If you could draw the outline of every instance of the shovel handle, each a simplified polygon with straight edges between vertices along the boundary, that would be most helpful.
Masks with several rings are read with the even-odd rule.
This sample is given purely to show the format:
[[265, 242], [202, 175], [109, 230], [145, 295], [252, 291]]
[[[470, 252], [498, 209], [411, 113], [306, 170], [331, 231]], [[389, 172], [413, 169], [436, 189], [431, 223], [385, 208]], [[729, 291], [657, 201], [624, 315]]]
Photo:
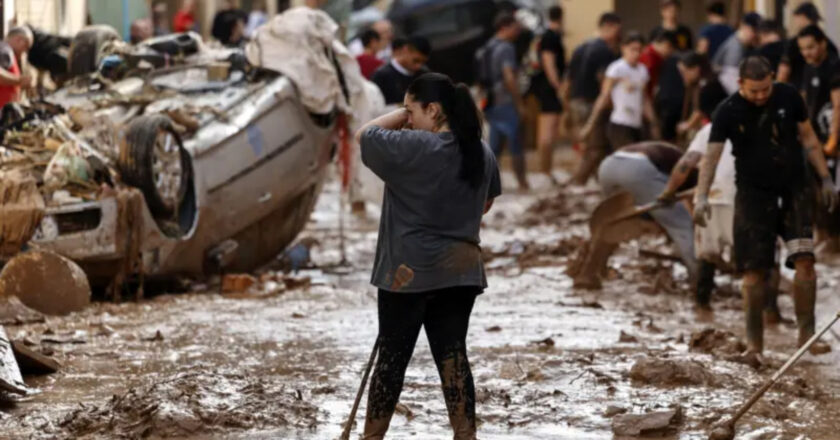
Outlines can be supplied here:
[[[632, 211], [626, 214], [617, 217], [611, 220], [609, 223], [613, 223], [644, 214], [667, 205], [664, 201], [657, 200], [646, 204], [638, 206]], [[675, 199], [677, 201], [686, 199], [694, 195], [694, 188], [686, 190], [680, 192], [675, 195]]]

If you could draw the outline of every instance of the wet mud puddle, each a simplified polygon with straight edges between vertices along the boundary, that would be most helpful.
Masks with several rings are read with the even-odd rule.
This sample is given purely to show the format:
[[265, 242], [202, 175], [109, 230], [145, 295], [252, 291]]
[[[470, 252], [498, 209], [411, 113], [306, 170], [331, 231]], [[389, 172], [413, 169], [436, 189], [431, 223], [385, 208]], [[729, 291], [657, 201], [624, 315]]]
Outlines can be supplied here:
[[[350, 267], [335, 267], [339, 260], [335, 185], [329, 185], [304, 235], [316, 237], [322, 244], [312, 252], [317, 268], [298, 275], [311, 281], [276, 293], [223, 296], [209, 292], [160, 296], [141, 303], [99, 304], [79, 314], [42, 323], [6, 327], [7, 333], [53, 353], [64, 365], [57, 375], [25, 378], [38, 392], [15, 403], [4, 403], [0, 412], [0, 438], [231, 438], [338, 439], [376, 335], [375, 291], [367, 285], [376, 237], [376, 222], [348, 219], [346, 251]], [[625, 438], [615, 432], [632, 432], [642, 424], [629, 416], [663, 412], [668, 416], [663, 428], [640, 433], [670, 439], [704, 439], [713, 423], [740, 403], [794, 351], [795, 330], [784, 325], [769, 331], [765, 365], [749, 365], [737, 356], [742, 343], [740, 302], [728, 277], [717, 279], [728, 293], [714, 297], [715, 322], [696, 322], [683, 270], [667, 261], [638, 256], [641, 248], [669, 252], [666, 242], [658, 238], [626, 244], [611, 261], [610, 279], [602, 291], [575, 291], [565, 271], [586, 237], [586, 214], [598, 200], [593, 188], [563, 192], [545, 189], [534, 195], [503, 195], [485, 221], [483, 237], [491, 287], [477, 300], [468, 341], [476, 381], [480, 439], [598, 439]], [[807, 356], [738, 424], [738, 439], [836, 439], [840, 428], [840, 375], [838, 368], [840, 342], [828, 335], [835, 352], [818, 358]], [[451, 439], [436, 370], [425, 337], [420, 336], [389, 438]], [[840, 307], [835, 291], [840, 272], [821, 265], [819, 325]], [[783, 314], [793, 317], [790, 297], [780, 298]], [[365, 405], [363, 400], [358, 421], [361, 426]]]

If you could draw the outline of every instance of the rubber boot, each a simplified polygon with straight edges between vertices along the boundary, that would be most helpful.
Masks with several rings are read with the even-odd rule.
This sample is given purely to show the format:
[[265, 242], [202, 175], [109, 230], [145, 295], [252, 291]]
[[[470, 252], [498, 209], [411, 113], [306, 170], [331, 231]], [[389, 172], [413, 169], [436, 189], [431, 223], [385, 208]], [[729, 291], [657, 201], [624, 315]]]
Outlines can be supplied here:
[[698, 276], [696, 290], [696, 305], [701, 308], [710, 309], [710, 303], [711, 295], [715, 287], [714, 279], [716, 267], [715, 264], [705, 260], [698, 260]]
[[460, 353], [443, 361], [439, 371], [442, 382], [442, 386], [450, 422], [454, 435], [453, 440], [476, 440], [475, 397], [474, 383], [465, 353]]
[[742, 292], [745, 315], [746, 331], [747, 338], [748, 352], [759, 354], [763, 353], [763, 311], [765, 303], [765, 295], [766, 283], [764, 278], [758, 278], [754, 284], [745, 281], [742, 286]]
[[370, 419], [365, 419], [364, 434], [363, 432], [362, 440], [380, 440], [384, 439], [389, 427], [390, 419], [378, 419], [374, 420]]
[[527, 179], [526, 166], [525, 159], [524, 155], [514, 155], [512, 158], [512, 163], [514, 172], [519, 185], [520, 189], [525, 190], [531, 189]]
[[[800, 279], [799, 274], [797, 274], [794, 280], [794, 305], [797, 323], [799, 333], [798, 338], [798, 347], [804, 345], [815, 333], [815, 313], [816, 291], [816, 279]], [[831, 351], [830, 345], [817, 340], [808, 350], [815, 355], [824, 354]]]

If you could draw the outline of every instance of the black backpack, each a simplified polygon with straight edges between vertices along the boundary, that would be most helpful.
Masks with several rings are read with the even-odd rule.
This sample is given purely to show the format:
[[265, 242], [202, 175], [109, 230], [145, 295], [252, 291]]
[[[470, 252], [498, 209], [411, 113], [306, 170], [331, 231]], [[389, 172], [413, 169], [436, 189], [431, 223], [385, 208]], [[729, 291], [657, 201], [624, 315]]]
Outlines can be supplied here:
[[477, 84], [481, 87], [485, 94], [486, 100], [486, 107], [491, 107], [494, 101], [493, 90], [493, 53], [498, 43], [496, 39], [491, 39], [476, 52], [474, 63], [475, 75]]

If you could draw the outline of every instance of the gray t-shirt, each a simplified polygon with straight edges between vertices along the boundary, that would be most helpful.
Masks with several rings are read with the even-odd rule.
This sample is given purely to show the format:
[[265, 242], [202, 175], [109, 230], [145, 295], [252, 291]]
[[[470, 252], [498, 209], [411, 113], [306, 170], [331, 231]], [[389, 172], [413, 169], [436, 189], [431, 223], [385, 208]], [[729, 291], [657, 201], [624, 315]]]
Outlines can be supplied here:
[[404, 265], [414, 273], [413, 281], [396, 290], [403, 292], [421, 292], [459, 286], [487, 286], [480, 246], [479, 230], [486, 201], [493, 199], [502, 193], [496, 158], [490, 149], [484, 144], [485, 179], [477, 190], [460, 177], [461, 157], [457, 141], [451, 132], [437, 133], [414, 130], [388, 130], [372, 126], [364, 132], [361, 141], [362, 162], [385, 182], [385, 189], [376, 254], [371, 283], [380, 289], [391, 290], [395, 275], [399, 267]]
[[513, 44], [507, 41], [497, 39], [494, 37], [490, 42], [492, 48], [491, 59], [491, 78], [493, 82], [493, 105], [497, 106], [514, 104], [515, 100], [504, 83], [503, 67], [511, 67], [515, 72], [518, 68], [515, 48]]
[[738, 67], [741, 61], [746, 57], [748, 49], [741, 42], [737, 37], [737, 34], [733, 34], [727, 39], [714, 55], [712, 62], [715, 65], [719, 67]]

